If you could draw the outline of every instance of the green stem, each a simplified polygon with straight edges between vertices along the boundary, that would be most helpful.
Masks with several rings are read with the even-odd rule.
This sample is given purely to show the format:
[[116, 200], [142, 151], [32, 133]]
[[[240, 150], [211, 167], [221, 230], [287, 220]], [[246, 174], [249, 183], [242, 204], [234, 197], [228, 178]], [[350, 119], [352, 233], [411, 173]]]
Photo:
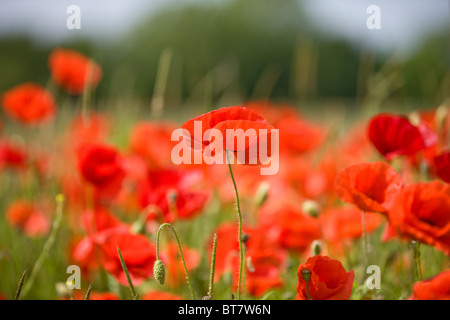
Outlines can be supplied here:
[[415, 277], [416, 281], [422, 281], [421, 261], [421, 255], [420, 251], [421, 243], [416, 241], [412, 241], [411, 243], [414, 251], [415, 271]]
[[215, 265], [216, 260], [217, 242], [217, 234], [214, 234], [213, 247], [212, 252], [211, 265], [210, 269], [209, 288], [208, 295], [211, 299], [212, 298], [213, 292], [214, 283]]
[[306, 289], [307, 296], [307, 300], [311, 300], [310, 294], [309, 291], [309, 281], [305, 281]]
[[181, 258], [185, 271], [186, 277], [191, 294], [194, 300], [196, 300], [196, 298], [193, 290], [188, 272], [183, 253], [180, 240], [179, 239], [178, 235], [175, 229], [172, 225], [168, 223], [164, 223], [159, 227], [156, 238], [156, 259], [159, 260], [159, 241], [161, 230], [165, 227], [170, 227], [173, 232], [175, 236], [179, 249]]
[[19, 283], [18, 286], [14, 299], [14, 300], [18, 300], [21, 292], [25, 277], [26, 273], [26, 269], [23, 273]]
[[56, 216], [54, 220], [51, 232], [44, 245], [43, 249], [34, 266], [32, 270], [28, 281], [25, 285], [23, 289], [23, 295], [26, 296], [33, 285], [36, 277], [40, 271], [43, 264], [55, 242], [56, 236], [60, 227], [63, 215], [64, 196], [61, 194], [56, 195]]
[[89, 300], [90, 295], [92, 287], [92, 285], [90, 282], [89, 285], [85, 295], [85, 300]]
[[241, 298], [241, 290], [242, 282], [243, 266], [244, 258], [243, 254], [244, 254], [242, 243], [242, 217], [241, 213], [240, 206], [239, 196], [237, 188], [228, 154], [228, 150], [226, 153], [226, 157], [229, 169], [230, 174], [233, 184], [235, 192], [238, 217], [238, 239], [240, 255], [239, 271], [238, 292], [238, 300], [242, 299]]
[[117, 249], [122, 267], [125, 273], [128, 283], [129, 287], [133, 300], [137, 300], [138, 296], [133, 285], [132, 281], [130, 276], [125, 262], [123, 258], [120, 250], [118, 246]]
[[368, 262], [368, 248], [367, 241], [366, 222], [366, 213], [364, 210], [362, 213], [362, 235], [363, 247], [364, 263], [367, 268]]

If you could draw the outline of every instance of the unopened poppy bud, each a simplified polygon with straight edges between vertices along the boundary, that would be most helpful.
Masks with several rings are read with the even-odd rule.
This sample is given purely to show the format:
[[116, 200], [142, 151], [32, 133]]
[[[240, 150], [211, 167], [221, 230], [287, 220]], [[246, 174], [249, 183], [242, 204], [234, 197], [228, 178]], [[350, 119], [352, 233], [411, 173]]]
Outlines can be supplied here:
[[165, 269], [164, 265], [161, 260], [156, 260], [153, 269], [153, 274], [156, 281], [162, 285], [164, 284], [165, 280]]
[[167, 198], [170, 205], [175, 205], [176, 203], [177, 198], [177, 194], [176, 190], [169, 190], [167, 194]]
[[303, 212], [309, 215], [309, 216], [316, 217], [320, 214], [320, 208], [319, 204], [315, 201], [311, 200], [307, 200], [303, 202], [302, 207]]
[[259, 186], [256, 192], [256, 194], [254, 200], [257, 207], [259, 207], [263, 205], [266, 201], [268, 197], [268, 193], [270, 185], [266, 182], [262, 182]]
[[254, 272], [255, 270], [254, 266], [252, 262], [252, 258], [251, 257], [247, 257], [247, 268], [249, 272]]
[[204, 297], [203, 295], [202, 300], [211, 300], [211, 297], [207, 295], [205, 296]]
[[444, 104], [437, 108], [435, 115], [435, 121], [437, 124], [439, 129], [440, 128], [444, 125], [444, 123], [446, 118], [449, 111], [449, 106]]
[[314, 256], [315, 255], [320, 255], [322, 251], [322, 242], [319, 240], [314, 240], [311, 245], [311, 250]]
[[417, 111], [413, 111], [408, 115], [408, 119], [412, 125], [417, 126], [421, 123], [420, 115]]
[[302, 277], [305, 282], [309, 282], [311, 278], [311, 271], [308, 269], [306, 268], [302, 270]]

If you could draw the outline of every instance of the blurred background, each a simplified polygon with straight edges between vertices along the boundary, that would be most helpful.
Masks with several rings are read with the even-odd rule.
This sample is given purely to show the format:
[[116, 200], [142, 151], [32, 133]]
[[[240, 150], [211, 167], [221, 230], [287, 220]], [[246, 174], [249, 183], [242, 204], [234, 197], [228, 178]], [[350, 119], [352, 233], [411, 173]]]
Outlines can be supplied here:
[[[165, 108], [174, 109], [194, 104], [200, 107], [213, 108], [237, 104], [247, 100], [268, 99], [312, 106], [341, 105], [351, 108], [385, 108], [393, 103], [400, 108], [430, 108], [439, 106], [450, 94], [450, 0], [440, 0], [377, 0], [200, 0], [194, 1], [154, 0], [83, 0], [32, 0], [0, 0], [0, 93], [24, 81], [34, 81], [47, 85], [49, 77], [47, 59], [49, 52], [56, 46], [76, 49], [90, 56], [103, 67], [104, 77], [96, 92], [96, 99], [111, 99], [139, 97], [150, 104], [155, 103], [155, 95], [163, 99]], [[80, 7], [81, 30], [70, 30], [66, 27], [67, 7], [74, 4]], [[369, 30], [365, 24], [370, 15], [366, 9], [371, 5], [378, 5], [381, 11], [381, 30]]]

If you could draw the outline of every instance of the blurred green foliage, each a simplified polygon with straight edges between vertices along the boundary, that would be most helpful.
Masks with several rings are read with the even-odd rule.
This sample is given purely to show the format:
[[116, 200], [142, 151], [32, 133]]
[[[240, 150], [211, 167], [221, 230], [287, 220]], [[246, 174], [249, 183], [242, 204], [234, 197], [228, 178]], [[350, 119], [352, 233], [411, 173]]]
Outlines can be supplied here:
[[[170, 66], [165, 93], [168, 102], [176, 103], [187, 99], [204, 100], [209, 104], [218, 103], [222, 97], [230, 94], [242, 100], [268, 98], [291, 101], [302, 99], [332, 98], [339, 97], [358, 102], [358, 95], [370, 93], [371, 78], [378, 73], [385, 76], [385, 66], [391, 57], [387, 54], [372, 53], [373, 59], [369, 65], [362, 64], [364, 50], [341, 39], [336, 39], [313, 29], [299, 2], [294, 0], [246, 0], [209, 3], [191, 3], [162, 9], [151, 16], [131, 33], [113, 44], [95, 43], [84, 41], [68, 42], [60, 46], [78, 49], [97, 60], [104, 68], [104, 78], [97, 91], [98, 97], [108, 97], [129, 93], [144, 97], [152, 97], [161, 54], [164, 50], [169, 49], [171, 53]], [[397, 93], [401, 103], [414, 103], [416, 107], [427, 107], [439, 105], [449, 95], [450, 79], [449, 30], [444, 30], [439, 34], [431, 35], [406, 61], [398, 60], [394, 67], [400, 77], [392, 93]], [[38, 48], [25, 38], [0, 40], [0, 92], [24, 81], [36, 81], [45, 85], [48, 79], [47, 56], [52, 48]], [[366, 67], [366, 75], [361, 77], [361, 67]]]

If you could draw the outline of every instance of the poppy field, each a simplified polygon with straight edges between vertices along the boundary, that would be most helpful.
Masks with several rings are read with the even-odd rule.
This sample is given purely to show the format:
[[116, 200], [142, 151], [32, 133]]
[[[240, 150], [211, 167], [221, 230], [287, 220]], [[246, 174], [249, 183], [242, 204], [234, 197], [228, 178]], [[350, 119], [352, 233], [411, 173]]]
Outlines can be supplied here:
[[[132, 105], [132, 101], [101, 101], [95, 98], [95, 90], [104, 77], [102, 63], [74, 49], [56, 47], [47, 58], [48, 80], [46, 85], [25, 81], [1, 93], [0, 178], [0, 298], [32, 300], [130, 300], [210, 300], [437, 300], [450, 298], [450, 107], [447, 102], [425, 109], [386, 112], [373, 109], [348, 114], [335, 112], [318, 116], [308, 112], [307, 106], [268, 100], [257, 100], [165, 113], [162, 103], [153, 108]], [[242, 139], [242, 144], [228, 144], [229, 130], [256, 133]], [[260, 152], [264, 145], [266, 159], [251, 154], [252, 147]]]

